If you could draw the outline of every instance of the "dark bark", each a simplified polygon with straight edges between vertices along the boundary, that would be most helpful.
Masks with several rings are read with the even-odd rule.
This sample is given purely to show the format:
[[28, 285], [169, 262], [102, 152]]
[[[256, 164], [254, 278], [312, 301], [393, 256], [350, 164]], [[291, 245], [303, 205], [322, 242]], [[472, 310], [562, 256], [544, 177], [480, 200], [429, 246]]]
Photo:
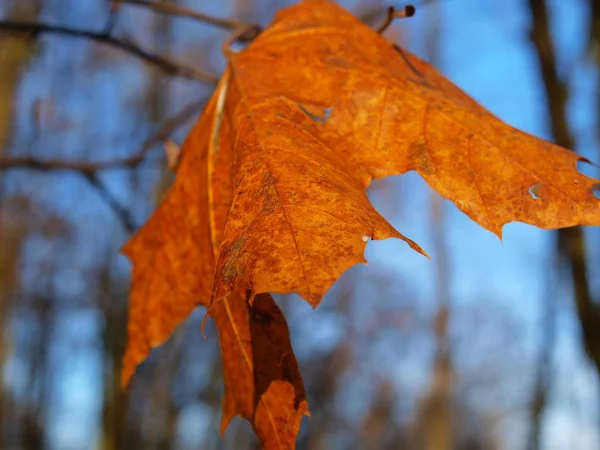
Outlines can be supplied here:
[[[572, 280], [574, 300], [578, 317], [581, 327], [583, 345], [587, 354], [600, 375], [600, 309], [593, 299], [588, 282], [587, 260], [584, 236], [582, 226], [563, 229], [558, 231], [557, 250]], [[575, 142], [568, 126], [566, 107], [568, 96], [567, 84], [558, 77], [556, 58], [549, 26], [548, 11], [545, 0], [529, 0], [533, 21], [531, 38], [535, 47], [548, 103], [548, 109], [553, 140], [558, 144], [567, 148], [573, 149]]]

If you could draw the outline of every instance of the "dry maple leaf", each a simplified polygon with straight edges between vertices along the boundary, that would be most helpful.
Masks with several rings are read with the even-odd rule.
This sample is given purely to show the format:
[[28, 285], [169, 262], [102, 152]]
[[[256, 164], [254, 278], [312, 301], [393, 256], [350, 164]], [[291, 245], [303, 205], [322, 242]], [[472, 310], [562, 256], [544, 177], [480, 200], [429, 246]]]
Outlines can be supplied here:
[[225, 395], [223, 401], [223, 412], [221, 426], [222, 436], [232, 418], [239, 414], [250, 421], [262, 444], [264, 449], [293, 449], [300, 426], [302, 415], [308, 415], [308, 406], [304, 387], [290, 342], [288, 329], [284, 316], [269, 294], [258, 294], [251, 308], [244, 296], [230, 296], [226, 302], [222, 302], [212, 310], [211, 316], [215, 321], [219, 330], [220, 345], [224, 369]]
[[[234, 415], [240, 415], [250, 421], [264, 449], [294, 449], [302, 415], [309, 415], [304, 386], [291, 345], [287, 324], [283, 315], [270, 295], [265, 293], [257, 296], [251, 309], [243, 292], [231, 296], [211, 310], [211, 316], [217, 325], [224, 370], [225, 391], [221, 429], [222, 435]], [[225, 101], [229, 94], [228, 89], [229, 72], [226, 71], [215, 93], [216, 104], [208, 141], [206, 170], [212, 181], [207, 185], [211, 246], [215, 258], [220, 244], [231, 207], [233, 192], [233, 173], [236, 156], [233, 146], [231, 118], [225, 108]]]
[[[127, 384], [135, 368], [148, 355], [150, 348], [161, 344], [198, 304], [207, 304], [214, 267], [213, 257], [220, 240], [231, 201], [231, 187], [228, 183], [231, 172], [231, 156], [229, 120], [223, 114], [221, 98], [226, 91], [222, 81], [204, 112], [203, 119], [199, 121], [184, 144], [183, 155], [177, 178], [165, 201], [148, 223], [123, 250], [135, 263], [128, 330], [129, 340], [125, 357], [122, 381]], [[309, 415], [305, 391], [289, 338], [289, 331], [284, 316], [268, 293], [258, 296], [251, 310], [244, 294], [232, 293], [210, 312], [217, 326], [224, 371], [225, 392], [221, 430], [222, 435], [233, 417], [238, 414], [249, 420], [265, 449], [294, 449], [302, 415]]]
[[[270, 428], [280, 433], [272, 445], [287, 448], [306, 409], [295, 361], [285, 363], [292, 372], [278, 372], [269, 359], [268, 383], [263, 380], [233, 377], [234, 371], [253, 370], [260, 361], [244, 357], [242, 335], [271, 346], [275, 343], [257, 336], [288, 335], [278, 309], [267, 322], [258, 321], [245, 304], [245, 296], [270, 292], [297, 292], [315, 307], [338, 276], [353, 264], [364, 262], [363, 253], [368, 239], [400, 238], [422, 253], [417, 245], [397, 232], [370, 204], [364, 191], [372, 179], [415, 170], [435, 189], [486, 229], [500, 235], [504, 223], [519, 221], [550, 229], [580, 224], [600, 226], [600, 202], [592, 193], [597, 181], [580, 174], [575, 167], [581, 156], [512, 128], [489, 113], [428, 64], [385, 40], [331, 1], [308, 0], [278, 12], [273, 24], [241, 53], [226, 52], [229, 65], [211, 101], [184, 146], [177, 178], [164, 203], [124, 250], [134, 263], [128, 346], [124, 369], [125, 382], [152, 346], [160, 344], [197, 304], [207, 305], [219, 331], [224, 360], [227, 390], [223, 420], [225, 425], [234, 413], [250, 419], [262, 440], [268, 417], [289, 417], [283, 426], [274, 418]], [[255, 301], [258, 312], [277, 308], [270, 297], [258, 296]], [[290, 355], [289, 338], [282, 347], [274, 347], [275, 354]], [[270, 399], [277, 399], [284, 410], [270, 409]], [[251, 332], [258, 322], [265, 326], [259, 334]]]
[[216, 266], [213, 297], [218, 300], [237, 288], [249, 289], [253, 292], [297, 292], [316, 307], [327, 289], [350, 266], [364, 261], [363, 253], [369, 239], [402, 238], [418, 251], [419, 247], [396, 231], [370, 204], [363, 185], [353, 174], [344, 157], [334, 147], [323, 145], [315, 122], [294, 102], [283, 96], [265, 97], [260, 100], [243, 98], [233, 65], [224, 110], [231, 118], [234, 141], [233, 183], [235, 187]]
[[122, 252], [133, 261], [132, 284], [129, 301], [128, 342], [124, 359], [122, 378], [123, 385], [127, 384], [137, 365], [147, 357], [151, 348], [162, 344], [197, 305], [206, 304], [210, 295], [214, 270], [213, 253], [211, 246], [211, 233], [208, 220], [209, 210], [207, 187], [208, 171], [200, 169], [206, 166], [208, 147], [208, 138], [212, 125], [211, 115], [214, 111], [215, 102], [212, 98], [205, 109], [203, 117], [196, 125], [183, 145], [181, 161], [176, 179], [170, 188], [163, 202], [154, 213], [152, 217], [123, 248]]
[[279, 12], [274, 22], [245, 51], [227, 54], [231, 73], [226, 108], [233, 118], [236, 160], [233, 202], [217, 262], [211, 305], [238, 286], [258, 292], [297, 292], [315, 307], [327, 289], [347, 267], [361, 261], [365, 238], [401, 237], [370, 205], [363, 193], [372, 179], [416, 170], [438, 192], [455, 203], [476, 222], [500, 236], [503, 224], [516, 220], [545, 228], [600, 224], [600, 203], [592, 191], [596, 181], [577, 172], [576, 162], [584, 159], [572, 152], [512, 128], [489, 113], [429, 65], [382, 38], [336, 4], [326, 0], [308, 0]]

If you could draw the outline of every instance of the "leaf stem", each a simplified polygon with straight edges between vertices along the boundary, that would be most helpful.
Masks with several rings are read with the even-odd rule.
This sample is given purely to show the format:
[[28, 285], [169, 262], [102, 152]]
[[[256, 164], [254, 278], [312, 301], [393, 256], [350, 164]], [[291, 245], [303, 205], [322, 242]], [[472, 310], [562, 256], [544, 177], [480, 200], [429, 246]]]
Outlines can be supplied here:
[[382, 25], [379, 26], [376, 31], [380, 34], [384, 32], [391, 24], [395, 19], [400, 18], [406, 18], [411, 17], [415, 14], [416, 10], [415, 6], [409, 4], [405, 6], [402, 10], [397, 10], [392, 6], [388, 7], [386, 13], [386, 18]]

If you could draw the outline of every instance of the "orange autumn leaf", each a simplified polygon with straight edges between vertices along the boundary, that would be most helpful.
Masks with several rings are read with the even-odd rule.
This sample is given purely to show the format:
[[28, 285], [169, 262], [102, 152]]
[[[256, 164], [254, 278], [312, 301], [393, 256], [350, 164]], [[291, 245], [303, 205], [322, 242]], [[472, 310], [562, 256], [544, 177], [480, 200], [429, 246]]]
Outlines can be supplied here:
[[293, 449], [300, 426], [302, 415], [309, 415], [305, 390], [289, 338], [289, 332], [284, 316], [269, 294], [260, 294], [255, 298], [251, 308], [244, 296], [230, 296], [227, 301], [221, 302], [212, 310], [211, 315], [219, 330], [219, 338], [224, 370], [225, 393], [223, 401], [223, 413], [221, 423], [221, 435], [235, 415], [240, 415], [250, 421], [264, 449]]
[[[204, 114], [184, 144], [177, 178], [164, 203], [160, 207], [153, 218], [123, 250], [134, 261], [134, 270], [128, 331], [129, 339], [125, 357], [122, 381], [127, 384], [137, 365], [146, 358], [151, 348], [165, 341], [176, 327], [199, 304], [208, 304], [213, 269], [213, 256], [222, 234], [231, 200], [231, 186], [227, 184], [231, 174], [231, 151], [229, 138], [229, 119], [222, 114], [222, 105], [217, 94], [207, 105]], [[284, 317], [270, 295], [266, 294], [257, 297], [251, 310], [244, 295], [232, 293], [210, 312], [218, 331], [224, 371], [225, 392], [221, 430], [223, 434], [232, 417], [239, 415], [249, 420], [265, 449], [294, 449], [302, 415], [309, 415], [305, 391], [289, 338], [289, 331]], [[200, 215], [205, 218], [204, 224], [196, 221]], [[217, 92], [224, 92], [222, 82]], [[202, 264], [203, 271], [198, 271], [198, 264]]]
[[148, 356], [150, 349], [163, 343], [180, 323], [189, 315], [196, 306], [207, 303], [210, 295], [214, 270], [213, 253], [211, 246], [211, 233], [208, 220], [209, 208], [207, 189], [208, 171], [199, 169], [206, 166], [209, 136], [212, 124], [211, 115], [214, 111], [215, 103], [212, 98], [204, 112], [203, 118], [196, 125], [183, 145], [177, 178], [169, 190], [164, 201], [154, 213], [152, 219], [147, 222], [123, 248], [122, 252], [133, 261], [132, 283], [129, 301], [128, 342], [124, 359], [122, 378], [123, 386], [128, 383], [136, 367]]
[[394, 237], [406, 240], [416, 251], [421, 251], [417, 245], [397, 232], [370, 204], [363, 185], [353, 174], [343, 155], [336, 148], [324, 145], [320, 139], [317, 124], [296, 103], [281, 95], [250, 100], [243, 97], [233, 63], [224, 112], [231, 118], [233, 134], [235, 188], [217, 260], [213, 291], [213, 297], [218, 300], [239, 287], [254, 292], [297, 292], [315, 307], [331, 285], [348, 267], [365, 261], [363, 255], [368, 240]]
[[[241, 53], [226, 51], [229, 66], [206, 109], [184, 146], [176, 181], [156, 213], [124, 249], [134, 264], [128, 346], [124, 367], [125, 383], [152, 347], [161, 344], [196, 305], [206, 305], [219, 330], [227, 390], [223, 418], [225, 426], [236, 413], [251, 421], [265, 448], [292, 448], [302, 414], [307, 412], [303, 389], [288, 337], [282, 338], [284, 345], [259, 336], [288, 336], [287, 327], [279, 310], [266, 322], [255, 322], [253, 313], [278, 308], [264, 292], [297, 292], [314, 307], [346, 268], [364, 261], [363, 252], [369, 239], [401, 238], [420, 253], [420, 247], [393, 228], [371, 205], [364, 191], [373, 179], [415, 170], [436, 190], [485, 228], [501, 236], [502, 225], [516, 220], [549, 229], [577, 225], [600, 225], [600, 202], [592, 193], [597, 181], [579, 174], [575, 163], [583, 159], [574, 153], [510, 127], [484, 109], [426, 62], [390, 43], [334, 3], [326, 0], [307, 0], [279, 12], [271, 25]], [[274, 360], [248, 357], [263, 352], [284, 355], [293, 371], [279, 372]], [[253, 377], [258, 363], [267, 365], [267, 382]], [[251, 310], [240, 292], [250, 291]], [[261, 333], [251, 332], [262, 323]], [[253, 376], [236, 377], [245, 371]]]
[[240, 287], [257, 292], [297, 292], [315, 307], [331, 284], [350, 266], [361, 261], [366, 239], [403, 238], [417, 251], [419, 246], [404, 238], [374, 211], [363, 192], [372, 179], [416, 170], [435, 189], [482, 226], [501, 236], [502, 225], [515, 220], [546, 228], [600, 224], [600, 203], [592, 191], [595, 181], [577, 172], [576, 161], [583, 159], [572, 152], [512, 128], [493, 116], [427, 63], [386, 41], [336, 4], [326, 0], [308, 0], [279, 12], [274, 22], [244, 52], [227, 52], [230, 74], [226, 108], [233, 120], [236, 188], [217, 262], [211, 304]]

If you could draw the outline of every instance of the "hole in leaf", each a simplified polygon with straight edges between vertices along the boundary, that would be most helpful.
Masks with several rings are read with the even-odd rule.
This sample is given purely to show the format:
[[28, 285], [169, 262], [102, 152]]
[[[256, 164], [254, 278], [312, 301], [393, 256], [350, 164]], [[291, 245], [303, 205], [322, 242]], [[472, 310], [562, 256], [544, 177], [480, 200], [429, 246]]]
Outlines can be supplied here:
[[541, 184], [537, 183], [535, 184], [529, 188], [529, 191], [528, 191], [532, 199], [533, 198], [535, 200], [541, 200], [541, 197], [539, 193], [539, 190], [541, 186]]
[[308, 116], [315, 122], [319, 122], [324, 123], [328, 120], [333, 110], [332, 106], [328, 108], [308, 107], [301, 104], [298, 104], [298, 107]]
[[577, 171], [581, 174], [588, 177], [593, 178], [597, 178], [599, 173], [598, 170], [599, 167], [595, 164], [591, 162], [584, 160], [577, 160]]
[[600, 200], [600, 183], [597, 183], [592, 186], [592, 192], [596, 198]]
[[262, 31], [261, 27], [257, 25], [249, 25], [243, 27], [237, 31], [234, 32], [227, 41], [226, 46], [229, 51], [234, 53], [238, 53], [245, 49]]
[[245, 42], [235, 41], [233, 42], [232, 42], [229, 48], [229, 50], [235, 53], [238, 53], [246, 49], [246, 48], [249, 44]]

